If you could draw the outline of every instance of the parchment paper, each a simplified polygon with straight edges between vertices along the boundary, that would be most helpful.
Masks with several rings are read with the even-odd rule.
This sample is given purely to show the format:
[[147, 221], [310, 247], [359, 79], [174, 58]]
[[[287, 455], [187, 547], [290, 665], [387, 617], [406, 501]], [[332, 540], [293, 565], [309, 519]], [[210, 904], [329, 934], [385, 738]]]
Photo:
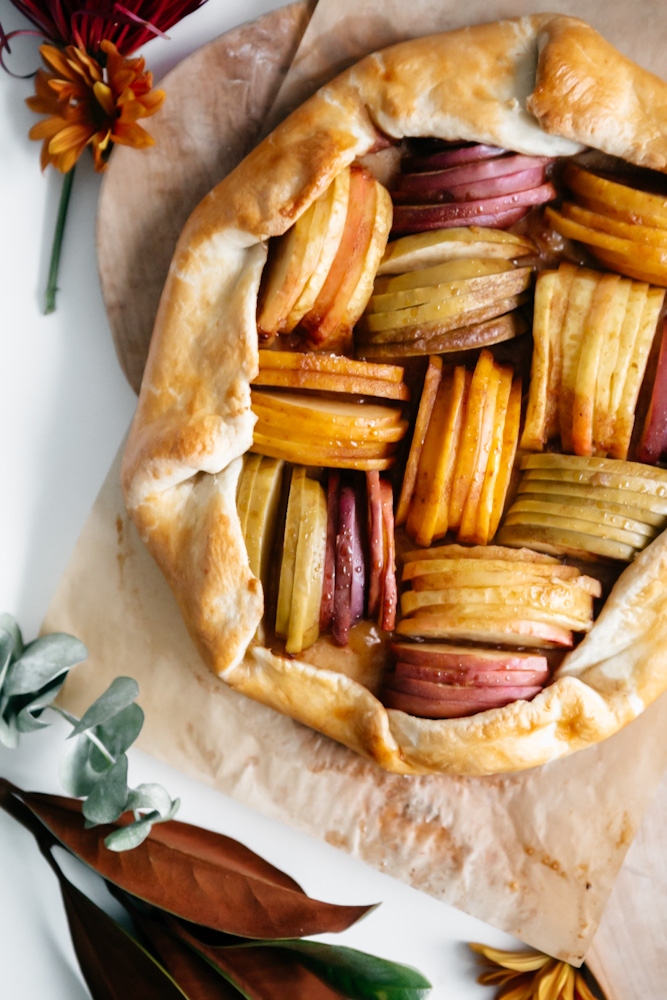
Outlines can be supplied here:
[[[373, 764], [308, 729], [226, 688], [204, 668], [183, 624], [174, 599], [125, 512], [118, 484], [119, 459], [110, 471], [46, 617], [43, 628], [71, 631], [81, 637], [92, 653], [88, 662], [74, 672], [65, 690], [66, 707], [79, 714], [120, 672], [137, 678], [147, 719], [139, 744], [145, 750], [263, 812], [315, 836], [558, 957], [581, 963], [622, 860], [667, 762], [667, 746], [662, 736], [667, 722], [667, 699], [661, 699], [638, 720], [611, 740], [559, 762], [521, 774], [487, 778], [427, 777], [409, 778], [386, 774]], [[278, 99], [281, 109], [298, 102], [328, 77], [369, 50], [404, 37], [513, 14], [551, 8], [552, 4], [489, 3], [483, 0], [462, 4], [359, 0], [321, 0]], [[609, 3], [560, 3], [560, 9], [585, 16], [622, 49], [645, 64], [657, 67], [665, 33], [654, 28], [667, 20], [656, 1], [643, 4], [641, 17], [616, 0]]]

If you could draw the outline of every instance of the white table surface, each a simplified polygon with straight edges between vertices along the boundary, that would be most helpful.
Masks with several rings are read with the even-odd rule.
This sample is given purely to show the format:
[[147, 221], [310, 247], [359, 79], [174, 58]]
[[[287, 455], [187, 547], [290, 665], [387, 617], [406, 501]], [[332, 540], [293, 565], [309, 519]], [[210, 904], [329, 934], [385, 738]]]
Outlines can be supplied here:
[[[77, 169], [62, 258], [57, 312], [43, 316], [43, 292], [61, 179], [52, 169], [40, 175], [38, 143], [28, 141], [27, 132], [36, 119], [23, 103], [33, 85], [0, 72], [0, 469], [0, 609], [16, 615], [27, 639], [34, 637], [98, 490], [134, 411], [135, 398], [117, 364], [98, 283], [94, 239], [95, 215], [100, 180], [86, 155]], [[181, 818], [234, 836], [295, 877], [311, 895], [332, 901], [355, 903], [382, 902], [381, 908], [337, 941], [417, 966], [432, 980], [434, 998], [491, 999], [492, 991], [474, 983], [474, 962], [463, 942], [480, 940], [507, 948], [516, 944], [507, 936], [372, 869], [327, 846], [249, 810], [143, 754], [130, 751], [130, 782], [157, 781], [182, 798]], [[32, 1000], [77, 1000], [87, 996], [71, 945], [55, 879], [40, 857], [31, 836], [0, 811], [0, 995]], [[145, 52], [156, 79], [203, 42], [276, 6], [275, 0], [213, 0], [170, 32], [171, 41], [152, 41]], [[68, 727], [58, 722], [48, 731], [23, 737], [18, 751], [0, 750], [0, 773], [26, 788], [58, 792], [57, 766]], [[0, 21], [7, 32], [26, 24], [7, 0], [0, 0]], [[15, 43], [25, 66], [34, 43]]]

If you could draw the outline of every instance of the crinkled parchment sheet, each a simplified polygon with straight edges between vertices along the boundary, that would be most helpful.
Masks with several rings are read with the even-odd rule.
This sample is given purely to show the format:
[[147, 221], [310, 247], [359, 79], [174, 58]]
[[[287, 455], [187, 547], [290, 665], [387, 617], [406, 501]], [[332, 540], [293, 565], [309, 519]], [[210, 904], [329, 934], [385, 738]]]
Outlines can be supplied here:
[[[146, 718], [140, 748], [266, 814], [317, 837], [422, 890], [496, 926], [553, 955], [579, 965], [592, 938], [615, 877], [667, 762], [667, 699], [661, 698], [643, 716], [608, 741], [552, 764], [515, 775], [481, 778], [392, 776], [334, 742], [233, 691], [210, 674], [200, 660], [169, 589], [126, 514], [119, 486], [120, 457], [114, 464], [89, 517], [43, 624], [46, 630], [67, 630], [79, 636], [90, 649], [90, 659], [73, 673], [65, 689], [66, 707], [79, 714], [120, 672], [136, 677]], [[283, 109], [297, 103], [328, 76], [373, 48], [407, 37], [459, 26], [464, 16], [469, 23], [551, 8], [551, 3], [428, 2], [396, 0], [321, 0], [277, 101]], [[657, 0], [643, 3], [641, 19], [622, 1], [558, 3], [557, 7], [588, 19], [626, 53], [657, 69], [667, 30], [667, 17]]]

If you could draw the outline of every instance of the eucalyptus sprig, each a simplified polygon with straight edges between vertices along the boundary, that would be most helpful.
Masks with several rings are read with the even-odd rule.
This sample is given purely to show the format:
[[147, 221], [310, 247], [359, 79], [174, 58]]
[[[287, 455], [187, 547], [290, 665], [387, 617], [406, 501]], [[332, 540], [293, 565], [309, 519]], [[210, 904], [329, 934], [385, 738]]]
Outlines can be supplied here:
[[6, 613], [0, 617], [0, 742], [11, 748], [17, 747], [20, 735], [49, 726], [49, 711], [66, 719], [73, 726], [60, 769], [60, 779], [67, 793], [83, 799], [82, 810], [87, 828], [102, 824], [115, 823], [124, 812], [133, 812], [134, 820], [110, 833], [103, 842], [111, 851], [122, 851], [136, 847], [149, 835], [153, 824], [172, 820], [180, 804], [178, 799], [173, 800], [163, 787], [157, 784], [142, 784], [133, 789], [128, 786], [128, 761], [126, 753], [141, 731], [145, 715], [136, 702], [139, 692], [137, 682], [128, 677], [118, 677], [78, 720], [54, 702], [64, 683], [70, 669], [87, 658], [87, 648], [76, 638], [62, 632], [41, 637], [26, 645], [16, 621]]

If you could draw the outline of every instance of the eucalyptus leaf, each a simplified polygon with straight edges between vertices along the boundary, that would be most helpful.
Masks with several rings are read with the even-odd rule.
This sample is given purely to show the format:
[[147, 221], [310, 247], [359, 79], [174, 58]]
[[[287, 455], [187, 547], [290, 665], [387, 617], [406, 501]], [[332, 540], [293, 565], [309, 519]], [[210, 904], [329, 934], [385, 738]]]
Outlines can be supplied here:
[[6, 748], [15, 749], [18, 744], [18, 731], [16, 725], [16, 720], [14, 716], [11, 716], [6, 720], [0, 715], [0, 741]]
[[23, 639], [21, 631], [13, 616], [7, 613], [2, 613], [0, 616], [0, 628], [8, 632], [12, 640], [13, 652], [13, 658], [18, 658], [22, 655], [24, 647]]
[[[41, 721], [39, 717], [45, 708], [51, 705], [64, 685], [65, 677], [61, 675], [50, 684], [45, 686], [37, 695], [26, 702], [16, 713], [17, 730], [21, 733], [25, 733], [48, 727], [49, 723]], [[10, 704], [10, 711], [14, 707], [12, 703], [18, 700], [13, 698]]]
[[[144, 717], [143, 710], [137, 705], [132, 703], [118, 712], [106, 722], [93, 728], [94, 734], [114, 759], [127, 750], [133, 744], [140, 732], [143, 725]], [[91, 766], [98, 771], [104, 771], [108, 766], [108, 761], [97, 747], [93, 746], [90, 759]], [[78, 738], [78, 734], [73, 734], [74, 738]]]
[[71, 738], [86, 730], [107, 722], [134, 702], [139, 692], [137, 682], [130, 677], [117, 677], [109, 687], [86, 711], [70, 735]]
[[[154, 824], [171, 821], [176, 814], [180, 806], [180, 799], [171, 800], [165, 790], [160, 785], [150, 786], [159, 789], [164, 795], [169, 804], [167, 811], [163, 812], [156, 809], [140, 817], [130, 824], [109, 834], [105, 839], [104, 843], [109, 850], [120, 851], [133, 849], [141, 844], [151, 832]], [[134, 809], [138, 808], [133, 802], [133, 797], [138, 790], [130, 790], [127, 809]]]
[[7, 629], [0, 627], [0, 690], [2, 690], [6, 674], [14, 654], [14, 644], [12, 636]]
[[64, 633], [55, 633], [38, 639], [26, 646], [20, 658], [14, 661], [7, 672], [3, 689], [4, 694], [11, 696], [38, 692], [46, 685], [75, 665], [85, 660], [88, 654], [85, 646], [76, 638]]
[[88, 796], [92, 791], [100, 776], [99, 771], [94, 769], [90, 762], [91, 753], [93, 746], [86, 734], [81, 734], [67, 744], [59, 768], [59, 777], [62, 785], [68, 793], [77, 797]]
[[83, 804], [82, 811], [85, 818], [93, 825], [111, 823], [116, 821], [125, 810], [128, 796], [127, 778], [128, 768], [127, 756], [123, 753], [98, 779], [88, 797]]
[[156, 811], [162, 819], [166, 819], [173, 810], [174, 805], [169, 794], [161, 785], [154, 783], [142, 784], [131, 790], [126, 807], [133, 811], [146, 808]]

